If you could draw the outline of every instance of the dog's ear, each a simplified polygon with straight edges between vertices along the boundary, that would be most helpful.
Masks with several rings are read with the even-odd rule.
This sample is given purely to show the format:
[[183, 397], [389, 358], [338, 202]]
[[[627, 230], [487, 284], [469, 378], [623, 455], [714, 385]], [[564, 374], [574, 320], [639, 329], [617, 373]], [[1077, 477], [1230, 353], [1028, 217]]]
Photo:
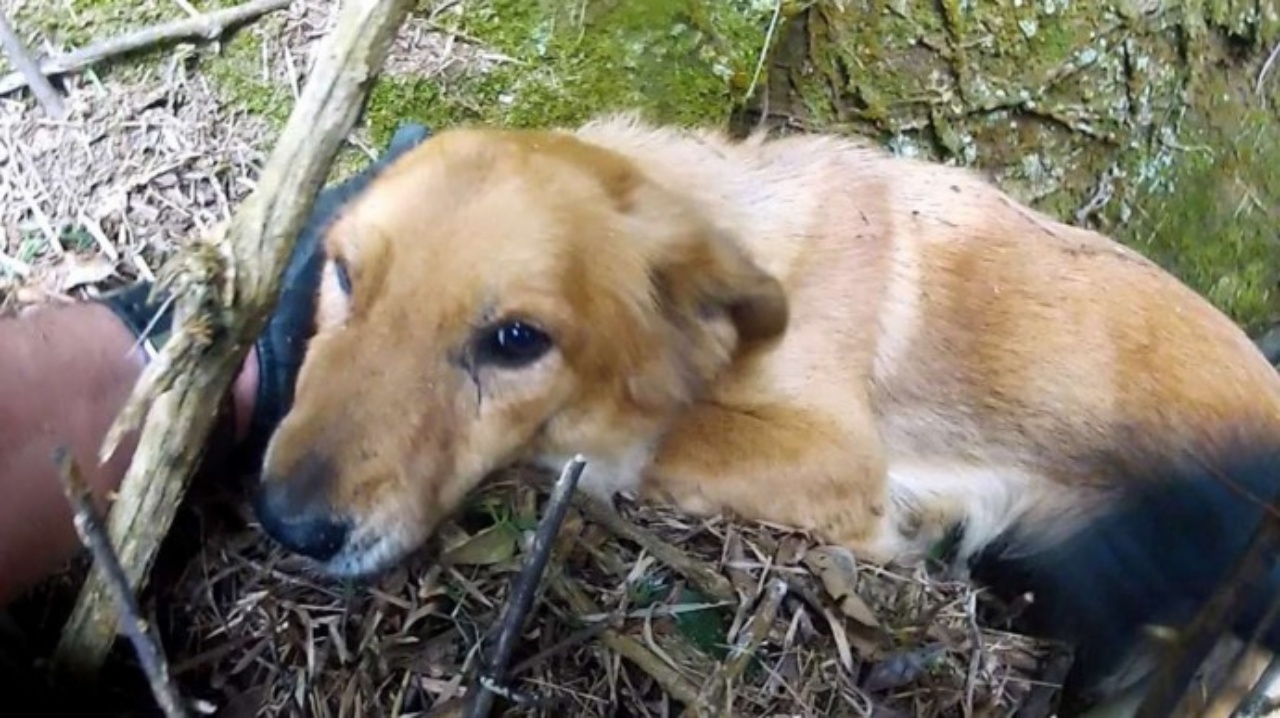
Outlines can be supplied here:
[[788, 302], [781, 283], [755, 264], [729, 233], [705, 225], [667, 245], [663, 254], [650, 270], [660, 300], [679, 323], [703, 323], [727, 316], [735, 329], [739, 346], [770, 340], [785, 331], [788, 321]]
[[659, 255], [651, 261], [648, 270], [654, 296], [668, 331], [674, 333], [674, 340], [659, 340], [662, 357], [631, 378], [629, 388], [632, 398], [643, 405], [661, 407], [689, 401], [732, 360], [734, 353], [781, 335], [788, 323], [788, 303], [781, 283], [754, 263], [728, 234], [710, 229], [687, 234], [665, 243]]

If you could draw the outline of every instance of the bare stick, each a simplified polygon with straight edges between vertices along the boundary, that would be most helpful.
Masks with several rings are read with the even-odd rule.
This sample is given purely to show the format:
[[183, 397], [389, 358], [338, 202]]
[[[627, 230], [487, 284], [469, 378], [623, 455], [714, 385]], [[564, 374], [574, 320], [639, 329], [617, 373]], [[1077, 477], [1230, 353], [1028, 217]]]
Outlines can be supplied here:
[[546, 511], [535, 533], [529, 557], [517, 578], [503, 618], [495, 646], [477, 680], [474, 692], [475, 698], [468, 713], [471, 718], [486, 718], [491, 711], [494, 695], [493, 687], [504, 685], [508, 665], [517, 640], [533, 602], [536, 591], [551, 553], [551, 548], [562, 524], [579, 479], [585, 467], [585, 459], [576, 455], [563, 469], [553, 488]]
[[185, 718], [187, 712], [183, 707], [183, 702], [172, 682], [166, 658], [150, 625], [142, 618], [137, 599], [130, 587], [99, 515], [93, 504], [92, 494], [78, 466], [66, 448], [58, 447], [53, 455], [64, 492], [72, 506], [74, 526], [81, 541], [92, 553], [95, 567], [112, 591], [117, 609], [123, 616], [123, 624], [148, 679], [152, 693], [165, 715], [171, 718]]
[[1255, 84], [1255, 93], [1262, 94], [1264, 83], [1269, 72], [1280, 57], [1280, 43], [1277, 43], [1275, 47], [1271, 50], [1260, 71]]
[[17, 70], [15, 74], [23, 78], [48, 116], [56, 120], [62, 120], [66, 115], [66, 109], [61, 96], [42, 73], [3, 12], [0, 12], [0, 40], [10, 61]]
[[[1149, 688], [1136, 713], [1136, 718], [1163, 718], [1177, 713], [1176, 708], [1182, 704], [1197, 669], [1209, 654], [1220, 636], [1226, 634], [1240, 604], [1252, 594], [1255, 586], [1273, 566], [1272, 558], [1280, 548], [1280, 522], [1268, 512], [1264, 512], [1259, 526], [1242, 554], [1226, 574], [1218, 587], [1191, 622], [1178, 636], [1175, 646], [1157, 667]], [[1273, 496], [1270, 507], [1276, 504]]]
[[[104, 441], [99, 458], [112, 455], [121, 438], [143, 422], [137, 447], [109, 518], [109, 529], [131, 587], [142, 586], [199, 460], [217, 416], [210, 408], [218, 405], [278, 301], [280, 281], [306, 217], [342, 143], [352, 127], [412, 0], [346, 0], [341, 6], [335, 30], [323, 40], [314, 69], [260, 177], [258, 187], [235, 212], [221, 242], [186, 251], [185, 284], [175, 295], [174, 330], [157, 357], [146, 369]], [[79, 672], [97, 672], [115, 636], [115, 617], [107, 601], [107, 588], [92, 576], [82, 591], [62, 635], [56, 656], [61, 667]]]
[[39, 82], [48, 84], [45, 78], [74, 72], [104, 60], [163, 43], [187, 39], [199, 39], [212, 40], [228, 30], [265, 14], [289, 7], [292, 0], [253, 0], [242, 5], [208, 12], [201, 16], [168, 22], [121, 36], [97, 42], [72, 52], [44, 59], [36, 67], [34, 62], [27, 72], [22, 69], [0, 78], [0, 95], [8, 94], [30, 85], [34, 89]]
[[[704, 685], [694, 703], [686, 707], [682, 718], [711, 715], [733, 716], [730, 686], [741, 675], [761, 644], [767, 636], [783, 599], [788, 591], [788, 583], [776, 578], [770, 581], [765, 593], [729, 654], [716, 668]], [[721, 709], [717, 708], [722, 702], [726, 703]]]

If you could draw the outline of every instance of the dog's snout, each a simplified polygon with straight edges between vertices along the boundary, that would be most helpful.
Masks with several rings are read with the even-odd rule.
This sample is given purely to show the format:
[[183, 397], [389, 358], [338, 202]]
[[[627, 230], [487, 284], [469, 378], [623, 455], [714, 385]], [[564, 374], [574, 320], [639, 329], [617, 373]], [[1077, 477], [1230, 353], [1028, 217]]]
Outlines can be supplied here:
[[334, 557], [344, 546], [350, 532], [350, 522], [348, 518], [336, 512], [329, 499], [327, 490], [332, 481], [332, 473], [326, 461], [303, 461], [298, 472], [285, 476], [266, 476], [260, 485], [253, 499], [254, 512], [264, 531], [286, 549], [317, 561], [326, 561]]

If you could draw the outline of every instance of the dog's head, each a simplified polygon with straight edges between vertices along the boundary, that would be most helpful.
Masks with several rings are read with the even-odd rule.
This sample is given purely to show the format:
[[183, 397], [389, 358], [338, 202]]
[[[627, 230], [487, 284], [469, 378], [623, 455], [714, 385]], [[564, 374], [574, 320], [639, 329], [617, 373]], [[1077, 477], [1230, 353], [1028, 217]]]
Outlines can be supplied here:
[[317, 329], [300, 372], [294, 405], [269, 443], [257, 507], [262, 526], [285, 546], [314, 559], [331, 575], [363, 575], [382, 570], [419, 547], [489, 473], [517, 461], [580, 454], [609, 463], [655, 437], [745, 343], [776, 337], [787, 323], [786, 303], [779, 284], [753, 264], [715, 222], [686, 200], [643, 175], [633, 163], [611, 151], [559, 133], [456, 130], [440, 134], [394, 164], [335, 222], [325, 238], [326, 261], [318, 298]]

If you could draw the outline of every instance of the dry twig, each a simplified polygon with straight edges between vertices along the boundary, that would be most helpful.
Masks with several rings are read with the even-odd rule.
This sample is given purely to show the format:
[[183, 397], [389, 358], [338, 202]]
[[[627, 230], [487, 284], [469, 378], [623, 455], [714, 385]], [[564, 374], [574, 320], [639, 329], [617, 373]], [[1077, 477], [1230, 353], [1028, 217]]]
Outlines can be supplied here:
[[253, 0], [248, 3], [150, 27], [121, 36], [101, 41], [75, 51], [45, 59], [37, 67], [34, 63], [25, 71], [21, 69], [0, 78], [0, 95], [8, 94], [30, 85], [34, 90], [41, 81], [47, 85], [47, 77], [75, 72], [98, 62], [166, 42], [189, 39], [213, 40], [229, 30], [262, 15], [288, 7], [292, 0]]
[[[208, 410], [226, 396], [233, 376], [261, 332], [278, 299], [280, 281], [300, 231], [343, 140], [353, 126], [373, 81], [411, 4], [409, 0], [347, 0], [340, 9], [335, 30], [323, 40], [316, 65], [262, 173], [257, 187], [232, 217], [223, 242], [193, 259], [174, 310], [174, 331], [155, 362], [148, 366], [105, 440], [99, 458], [111, 455], [121, 438], [145, 418], [134, 456], [110, 516], [109, 530], [119, 549], [126, 575], [135, 590], [142, 585], [199, 460], [217, 416]], [[105, 658], [115, 634], [115, 618], [106, 602], [107, 587], [90, 577], [64, 630], [57, 654], [59, 664], [83, 672], [95, 672]], [[229, 254], [227, 267], [221, 264], [222, 254]]]
[[530, 551], [530, 556], [518, 576], [501, 623], [496, 643], [475, 684], [473, 701], [468, 714], [471, 718], [483, 718], [489, 715], [493, 703], [494, 687], [503, 685], [506, 680], [507, 667], [528, 613], [532, 606], [537, 588], [551, 553], [551, 548], [562, 524], [578, 481], [585, 466], [585, 460], [577, 455], [565, 466], [553, 488], [546, 512], [537, 529]]
[[17, 69], [15, 74], [23, 78], [48, 116], [53, 119], [60, 120], [66, 116], [66, 109], [61, 96], [42, 73], [4, 13], [0, 11], [0, 42], [13, 65]]
[[125, 630], [131, 640], [156, 701], [168, 718], [184, 718], [187, 714], [181, 698], [172, 682], [166, 657], [150, 625], [142, 617], [137, 599], [130, 587], [99, 515], [93, 504], [92, 494], [77, 465], [67, 449], [59, 447], [53, 456], [64, 493], [72, 505], [74, 526], [81, 541], [92, 553], [95, 567], [112, 592], [117, 609], [122, 615]]

